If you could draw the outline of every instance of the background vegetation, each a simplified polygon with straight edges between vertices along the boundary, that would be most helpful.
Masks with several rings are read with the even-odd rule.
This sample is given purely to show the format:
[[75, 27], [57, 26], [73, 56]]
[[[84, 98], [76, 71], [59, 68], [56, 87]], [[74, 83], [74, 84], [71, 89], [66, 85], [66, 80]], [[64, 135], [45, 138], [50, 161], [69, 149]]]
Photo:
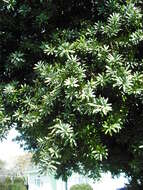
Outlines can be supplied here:
[[88, 184], [76, 184], [78, 185], [74, 185], [69, 189], [72, 190], [93, 190], [91, 186]]
[[27, 190], [24, 184], [24, 182], [22, 178], [16, 178], [12, 180], [10, 179], [12, 178], [6, 177], [6, 179], [2, 182], [0, 182], [0, 189], [3, 190]]

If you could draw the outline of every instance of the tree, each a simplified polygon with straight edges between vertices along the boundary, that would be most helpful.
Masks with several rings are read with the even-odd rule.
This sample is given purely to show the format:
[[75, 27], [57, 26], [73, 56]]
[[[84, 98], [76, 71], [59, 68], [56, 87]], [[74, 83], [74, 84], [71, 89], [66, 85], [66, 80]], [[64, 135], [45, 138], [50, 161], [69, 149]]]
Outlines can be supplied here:
[[2, 160], [0, 160], [0, 170], [4, 169], [5, 167], [5, 162]]
[[14, 181], [12, 181], [10, 177], [6, 177], [4, 181], [1, 182], [0, 180], [0, 186], [1, 190], [20, 190], [18, 189], [22, 190], [26, 190], [26, 188], [24, 184], [24, 182], [22, 178], [14, 178]]
[[23, 177], [25, 172], [27, 171], [25, 170], [28, 170], [32, 164], [32, 154], [28, 153], [26, 153], [26, 154], [18, 156], [19, 157], [16, 157], [12, 170], [13, 169], [17, 175], [18, 176], [19, 176]]
[[143, 115], [142, 107], [143, 105], [143, 58], [141, 53], [143, 37], [142, 16], [142, 1], [138, 0], [102, 0], [98, 1], [90, 0], [74, 0], [70, 1], [60, 0], [41, 0], [37, 1], [31, 0], [20, 1], [16, 0], [2, 0], [0, 4], [1, 15], [0, 19], [1, 31], [0, 35], [1, 39], [1, 60], [0, 73], [1, 87], [0, 103], [1, 101], [0, 115], [1, 127], [0, 125], [1, 139], [14, 124], [21, 135], [16, 139], [22, 142], [25, 141], [25, 147], [35, 153], [35, 161], [40, 164], [42, 170], [55, 170], [57, 178], [61, 176], [65, 179], [74, 171], [86, 174], [90, 177], [96, 178], [100, 176], [101, 171], [110, 171], [114, 175], [124, 171], [128, 177], [129, 175], [137, 188], [143, 184], [143, 179], [141, 174], [143, 170], [143, 143], [142, 139], [143, 131], [142, 127]]

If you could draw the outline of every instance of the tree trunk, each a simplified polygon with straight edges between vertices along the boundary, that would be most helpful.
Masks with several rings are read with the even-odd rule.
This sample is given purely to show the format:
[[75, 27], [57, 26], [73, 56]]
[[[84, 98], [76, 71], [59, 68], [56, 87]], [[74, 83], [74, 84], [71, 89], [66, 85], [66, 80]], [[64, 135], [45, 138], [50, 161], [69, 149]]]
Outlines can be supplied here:
[[66, 179], [65, 184], [65, 190], [68, 190], [68, 184]]

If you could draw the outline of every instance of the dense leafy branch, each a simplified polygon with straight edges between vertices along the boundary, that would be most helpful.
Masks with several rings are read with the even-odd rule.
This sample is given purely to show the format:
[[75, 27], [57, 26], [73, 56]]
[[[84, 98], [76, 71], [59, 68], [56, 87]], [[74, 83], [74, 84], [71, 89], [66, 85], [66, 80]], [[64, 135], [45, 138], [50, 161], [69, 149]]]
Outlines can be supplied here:
[[1, 88], [0, 97], [0, 136], [2, 137], [14, 124], [21, 135], [16, 139], [20, 141], [25, 141], [25, 148], [29, 149], [34, 152], [35, 161], [40, 164], [42, 170], [50, 169], [55, 172], [57, 177], [61, 176], [65, 179], [74, 171], [96, 178], [100, 176], [101, 171], [110, 171], [114, 174], [124, 172], [142, 185], [143, 180], [140, 174], [142, 171], [142, 158], [143, 154], [142, 149], [143, 142], [142, 137], [143, 132], [142, 128], [143, 80], [143, 58], [141, 53], [143, 37], [142, 12], [142, 1], [135, 0], [121, 1], [123, 0], [93, 1], [76, 1], [54, 0], [48, 1], [44, 0], [38, 1], [33, 1], [4, 0], [0, 2], [1, 17], [0, 20], [1, 30], [0, 34], [2, 50], [0, 56], [1, 60], [0, 71]]

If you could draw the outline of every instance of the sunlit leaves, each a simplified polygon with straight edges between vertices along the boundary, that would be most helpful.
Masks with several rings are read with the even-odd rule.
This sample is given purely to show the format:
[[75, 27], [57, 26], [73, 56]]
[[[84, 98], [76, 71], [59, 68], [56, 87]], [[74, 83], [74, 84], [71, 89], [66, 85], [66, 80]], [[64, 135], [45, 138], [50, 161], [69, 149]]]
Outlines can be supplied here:
[[93, 158], [99, 161], [103, 161], [102, 160], [107, 158], [108, 154], [108, 151], [106, 147], [100, 144], [98, 145], [94, 148], [93, 148], [91, 156], [92, 154]]
[[139, 27], [142, 26], [141, 19], [142, 21], [142, 14], [140, 8], [136, 7], [135, 4], [131, 3], [130, 2], [127, 6], [123, 6], [123, 10], [125, 15], [126, 20], [129, 26], [130, 25], [135, 27]]
[[110, 51], [109, 46], [105, 45], [101, 46], [98, 46], [97, 51], [98, 52], [97, 56], [99, 61], [103, 61], [106, 60], [108, 55]]
[[72, 77], [65, 80], [65, 86], [67, 86], [67, 88], [71, 88], [75, 87], [75, 88], [79, 86], [78, 84], [78, 80], [75, 78]]
[[99, 73], [96, 78], [96, 81], [95, 82], [97, 86], [99, 86], [103, 87], [107, 84], [105, 83], [108, 82], [108, 77], [103, 73], [101, 74]]
[[25, 64], [24, 54], [18, 51], [15, 52], [11, 54], [10, 55], [9, 59], [11, 63], [13, 66], [14, 67], [20, 68], [23, 67], [24, 62]]
[[14, 8], [16, 4], [16, 0], [3, 0], [7, 5], [7, 9], [10, 10], [14, 10]]
[[72, 44], [68, 43], [69, 42], [65, 42], [61, 44], [62, 45], [58, 47], [58, 52], [60, 57], [67, 56], [68, 56], [75, 53], [74, 48], [73, 50]]
[[9, 115], [6, 114], [3, 103], [1, 97], [0, 99], [0, 140], [4, 137], [6, 132], [8, 131], [8, 127], [10, 120], [10, 119]]
[[105, 122], [103, 126], [103, 130], [105, 131], [105, 134], [109, 134], [111, 137], [113, 134], [114, 133], [118, 133], [120, 131], [121, 127], [120, 123], [116, 123], [112, 124], [109, 123], [109, 124]]
[[141, 29], [138, 30], [134, 32], [130, 35], [129, 41], [131, 41], [133, 45], [136, 45], [143, 41], [143, 30], [139, 30]]
[[111, 54], [109, 53], [106, 60], [108, 64], [112, 66], [112, 65], [118, 67], [120, 65], [122, 65], [123, 60], [122, 55], [115, 53]]
[[107, 25], [103, 27], [102, 28], [103, 35], [104, 33], [106, 34], [110, 37], [117, 36], [118, 33], [121, 29], [121, 17], [119, 13], [114, 13], [108, 18]]
[[41, 47], [43, 50], [45, 54], [49, 55], [53, 55], [57, 53], [57, 51], [55, 47], [54, 47], [50, 44], [43, 43]]
[[[71, 147], [75, 147], [76, 146], [75, 135], [72, 126], [71, 126], [67, 123], [63, 123], [61, 120], [57, 119], [56, 122], [56, 124], [51, 127], [50, 128], [50, 132], [47, 137], [41, 138], [38, 139], [38, 143], [40, 148], [40, 155], [39, 159], [40, 167], [43, 173], [45, 170], [45, 166], [46, 168], [46, 170], [54, 172], [56, 171], [57, 167], [60, 163], [59, 163], [58, 159], [62, 158], [61, 157], [60, 151], [66, 146], [69, 144]], [[61, 139], [62, 146], [64, 147], [59, 148], [56, 144], [55, 141], [59, 141]]]
[[109, 115], [107, 120], [105, 121], [104, 122], [102, 128], [103, 126], [103, 133], [104, 131], [105, 135], [109, 135], [111, 136], [115, 133], [119, 133], [119, 132], [122, 128], [124, 120], [123, 116], [122, 118], [121, 115], [118, 113], [116, 116], [114, 113], [111, 115]]
[[136, 94], [141, 94], [143, 91], [143, 74], [141, 73], [135, 72], [133, 76], [133, 87], [132, 91]]
[[4, 93], [7, 94], [13, 94], [16, 90], [14, 85], [12, 84], [8, 84], [4, 89]]
[[119, 87], [119, 89], [123, 89], [123, 93], [130, 93], [132, 91], [133, 81], [133, 75], [131, 74], [131, 70], [127, 69], [128, 68], [121, 67], [118, 69], [114, 70], [109, 67], [105, 67], [107, 68], [107, 75], [111, 77], [111, 79], [113, 82], [113, 87]]
[[108, 103], [108, 99], [106, 99], [102, 97], [95, 99], [95, 102], [93, 103], [88, 103], [89, 106], [93, 107], [93, 113], [100, 113], [98, 112], [105, 114], [103, 115], [107, 115], [108, 112], [112, 110], [111, 103]]
[[75, 137], [74, 132], [72, 126], [71, 127], [68, 123], [64, 123], [60, 120], [57, 120], [57, 123], [55, 125], [51, 127], [51, 131], [49, 135], [50, 136], [53, 138], [54, 136], [58, 136], [61, 137], [62, 140], [64, 140], [64, 144], [65, 146], [68, 142], [70, 145], [71, 146], [76, 146]]
[[117, 11], [118, 10], [120, 6], [118, 1], [116, 0], [107, 0], [109, 1], [105, 2], [107, 7], [110, 12]]
[[[80, 97], [82, 101], [85, 100], [89, 101], [95, 98], [94, 89], [92, 85], [92, 81], [90, 82], [89, 82], [82, 88], [81, 92]], [[94, 84], [95, 86], [95, 83]]]
[[17, 109], [13, 115], [14, 119], [15, 117], [17, 121], [21, 121], [24, 116], [23, 110], [18, 109], [18, 111]]
[[38, 72], [39, 72], [40, 75], [44, 77], [45, 76], [47, 72], [47, 68], [45, 64], [45, 62], [41, 61], [40, 61], [36, 64], [35, 65], [34, 69]]
[[40, 61], [36, 64], [35, 65], [34, 69], [41, 75], [41, 77], [47, 85], [51, 85], [51, 86], [60, 84], [62, 81], [63, 80], [62, 77], [63, 72], [62, 71], [58, 64], [53, 65], [55, 66], [50, 65], [45, 62]]
[[72, 75], [76, 78], [77, 78], [78, 81], [82, 82], [85, 80], [83, 79], [87, 77], [86, 76], [85, 71], [86, 73], [85, 65], [83, 64], [81, 64], [80, 59], [75, 55], [70, 55], [72, 56], [68, 56], [68, 58], [66, 62], [65, 69], [66, 69], [66, 73]]
[[0, 128], [3, 127], [5, 127], [7, 124], [9, 120], [10, 122], [10, 119], [7, 114], [7, 117], [4, 112], [4, 109], [0, 108]]
[[143, 145], [140, 145], [139, 148], [142, 149], [143, 149]]
[[40, 116], [36, 113], [37, 114], [34, 113], [30, 113], [26, 115], [22, 115], [24, 116], [22, 119], [22, 126], [23, 128], [28, 126], [33, 127], [34, 125], [34, 124], [38, 123], [39, 119], [40, 121]]
[[80, 36], [80, 40], [79, 38], [75, 43], [75, 46], [77, 50], [77, 51], [86, 52], [92, 52], [93, 51], [92, 48], [91, 42], [84, 37], [86, 36]]
[[41, 151], [37, 154], [41, 154], [39, 156], [39, 164], [41, 173], [46, 172], [46, 171], [49, 172], [56, 172], [54, 171], [58, 168], [56, 166], [60, 164], [57, 160], [60, 156], [59, 153], [59, 149], [58, 147], [53, 145], [51, 148], [50, 142], [48, 137], [43, 137], [45, 138], [39, 138], [38, 140], [38, 144]]

